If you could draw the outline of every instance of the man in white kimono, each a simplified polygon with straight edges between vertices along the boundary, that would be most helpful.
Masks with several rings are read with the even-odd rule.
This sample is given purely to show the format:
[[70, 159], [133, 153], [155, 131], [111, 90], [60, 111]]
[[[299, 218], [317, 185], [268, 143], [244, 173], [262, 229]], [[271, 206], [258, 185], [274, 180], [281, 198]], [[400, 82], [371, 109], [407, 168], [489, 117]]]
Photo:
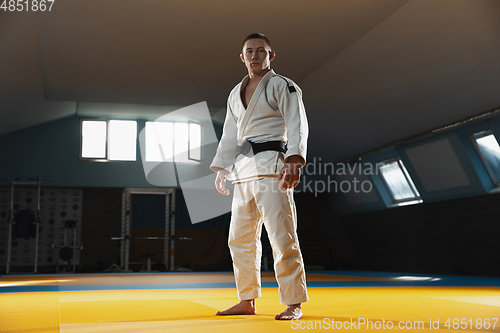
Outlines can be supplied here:
[[216, 315], [256, 314], [255, 299], [261, 296], [260, 270], [262, 249], [260, 240], [263, 223], [266, 228], [273, 251], [275, 272], [279, 287], [280, 304], [288, 305], [283, 312], [274, 317], [278, 320], [302, 319], [301, 303], [308, 301], [304, 266], [296, 231], [296, 213], [292, 190], [300, 182], [300, 168], [305, 165], [308, 131], [308, 126], [301, 91], [297, 85], [289, 79], [276, 74], [269, 65], [275, 56], [268, 38], [261, 34], [252, 34], [245, 39], [240, 57], [249, 73], [230, 93], [227, 105], [227, 112], [222, 135], [215, 157], [210, 167], [217, 175], [215, 186], [221, 194], [228, 195], [230, 191], [225, 188], [226, 178], [235, 184], [228, 244], [232, 255], [236, 283], [240, 302], [224, 311], [218, 311]]

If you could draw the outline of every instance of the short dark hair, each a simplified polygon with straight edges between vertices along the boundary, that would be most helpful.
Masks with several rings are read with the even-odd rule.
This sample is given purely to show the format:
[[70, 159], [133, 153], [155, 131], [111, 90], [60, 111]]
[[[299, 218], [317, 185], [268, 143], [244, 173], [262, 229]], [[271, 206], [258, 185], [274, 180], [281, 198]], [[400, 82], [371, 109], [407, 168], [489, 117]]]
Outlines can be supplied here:
[[255, 39], [263, 39], [267, 46], [272, 49], [271, 43], [270, 41], [264, 34], [260, 33], [252, 33], [245, 38], [242, 44], [242, 49], [248, 40]]

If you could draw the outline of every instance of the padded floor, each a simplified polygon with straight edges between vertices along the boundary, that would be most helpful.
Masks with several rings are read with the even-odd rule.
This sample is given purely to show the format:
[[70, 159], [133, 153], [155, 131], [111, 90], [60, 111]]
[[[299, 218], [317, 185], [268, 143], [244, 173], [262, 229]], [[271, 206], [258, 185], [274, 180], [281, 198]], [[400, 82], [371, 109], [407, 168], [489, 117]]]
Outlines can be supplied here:
[[424, 332], [429, 331], [500, 332], [500, 288], [500, 279], [441, 276], [428, 276], [388, 273], [346, 272], [310, 272], [307, 277], [310, 301], [303, 305], [304, 318], [298, 322], [275, 321], [273, 316], [285, 307], [279, 304], [276, 285], [271, 273], [263, 273], [263, 297], [257, 300], [257, 316], [214, 316], [215, 311], [226, 308], [238, 301], [231, 273], [106, 274], [72, 275], [0, 276], [0, 333], [40, 332], [187, 332], [290, 332], [302, 329], [313, 330], [353, 330], [365, 332], [403, 330]]

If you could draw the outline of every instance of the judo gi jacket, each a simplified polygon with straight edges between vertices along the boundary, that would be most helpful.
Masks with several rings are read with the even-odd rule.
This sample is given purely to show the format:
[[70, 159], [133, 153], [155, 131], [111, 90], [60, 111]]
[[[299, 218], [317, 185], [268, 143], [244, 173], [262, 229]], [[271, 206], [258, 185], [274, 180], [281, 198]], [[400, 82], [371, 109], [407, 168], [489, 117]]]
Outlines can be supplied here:
[[[227, 179], [233, 181], [242, 181], [254, 179], [257, 177], [278, 175], [289, 156], [296, 155], [301, 157], [302, 165], [305, 164], [307, 149], [308, 125], [301, 90], [293, 81], [277, 74], [271, 69], [260, 81], [246, 109], [241, 98], [241, 92], [248, 82], [248, 75], [231, 90], [227, 103], [227, 111], [222, 136], [217, 151], [210, 168], [215, 172], [222, 168], [230, 172]], [[237, 155], [236, 146], [247, 140], [257, 143], [269, 141], [283, 141], [288, 145], [286, 154], [274, 151], [264, 151], [253, 156]]]

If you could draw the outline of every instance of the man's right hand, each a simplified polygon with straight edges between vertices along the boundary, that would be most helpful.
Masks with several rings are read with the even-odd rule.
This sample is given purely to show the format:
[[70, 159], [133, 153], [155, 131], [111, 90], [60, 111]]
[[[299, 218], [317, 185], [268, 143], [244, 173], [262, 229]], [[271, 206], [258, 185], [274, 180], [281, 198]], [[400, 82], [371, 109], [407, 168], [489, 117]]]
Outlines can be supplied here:
[[215, 186], [218, 192], [226, 196], [230, 194], [229, 190], [225, 187], [226, 183], [226, 177], [229, 173], [228, 171], [224, 169], [220, 169], [219, 171], [218, 169], [217, 176], [215, 182]]

